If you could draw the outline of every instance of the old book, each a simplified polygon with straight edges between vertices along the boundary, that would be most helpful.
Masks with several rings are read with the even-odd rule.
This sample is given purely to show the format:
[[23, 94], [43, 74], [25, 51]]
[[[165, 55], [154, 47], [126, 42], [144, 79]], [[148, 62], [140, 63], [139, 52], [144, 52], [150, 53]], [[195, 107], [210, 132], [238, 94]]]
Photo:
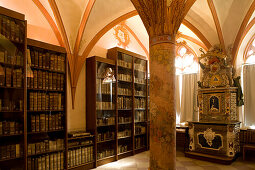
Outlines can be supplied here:
[[54, 155], [54, 167], [53, 165], [54, 169], [55, 170], [57, 170], [57, 164], [58, 166], [57, 162], [58, 158], [57, 160], [57, 153], [52, 154]]
[[45, 68], [48, 69], [50, 68], [50, 54], [47, 52], [45, 56]]
[[34, 107], [34, 111], [37, 111], [38, 109], [38, 93], [36, 92], [33, 93], [33, 97], [34, 103], [33, 101]]
[[43, 131], [41, 132], [45, 131], [46, 127], [45, 129], [45, 122], [46, 124], [45, 119], [45, 114], [40, 114], [40, 131]]
[[16, 157], [20, 157], [21, 155], [21, 149], [20, 144], [16, 144], [15, 146], [16, 150], [15, 149]]
[[11, 135], [15, 134], [15, 123], [16, 122], [12, 121], [8, 124], [10, 124], [10, 135]]
[[49, 101], [50, 99], [49, 94], [46, 94], [45, 103], [45, 107], [46, 109], [44, 110], [49, 110]]
[[42, 72], [42, 89], [46, 89], [46, 72]]
[[49, 128], [49, 131], [53, 130], [52, 125], [52, 115], [53, 114], [49, 113], [49, 126], [48, 124]]
[[50, 157], [50, 170], [54, 170], [54, 155], [52, 154], [48, 157]]
[[44, 52], [42, 55], [42, 68], [44, 68], [45, 70], [46, 66], [46, 54]]
[[30, 53], [31, 61], [31, 65], [32, 67], [35, 66], [35, 55], [34, 50], [30, 49]]
[[41, 93], [41, 110], [46, 110], [46, 93]]
[[61, 157], [60, 155], [61, 159], [61, 164], [60, 169], [63, 170], [64, 170], [64, 163], [65, 165], [64, 158], [64, 154], [65, 153], [61, 152]]
[[46, 165], [46, 161], [45, 156], [42, 156], [42, 160], [40, 161], [42, 161], [42, 165], [41, 169], [44, 170], [45, 170]]
[[36, 132], [36, 116], [35, 115], [31, 115], [31, 132]]
[[7, 75], [5, 75], [6, 81], [5, 79], [5, 84], [7, 87], [11, 87], [12, 85], [12, 69], [7, 67], [6, 70], [5, 74]]
[[37, 78], [38, 84], [38, 88], [41, 89], [42, 89], [43, 85], [42, 81], [43, 83], [42, 76], [42, 72], [40, 69], [38, 72]]
[[40, 115], [36, 115], [35, 118], [36, 116], [36, 132], [39, 132], [40, 130]]
[[46, 170], [50, 170], [50, 156], [48, 155], [46, 155], [45, 160], [45, 168]]
[[[0, 65], [0, 72], [2, 72], [2, 75], [0, 75], [0, 86], [5, 86], [5, 68], [4, 67]], [[0, 107], [1, 107], [1, 106], [0, 105]]]
[[56, 90], [57, 86], [57, 73], [53, 73], [52, 82], [52, 89], [55, 90]]
[[52, 90], [53, 89], [53, 85], [52, 82], [53, 84], [52, 79], [52, 73], [49, 73], [49, 89]]
[[45, 85], [45, 89], [47, 89], [48, 91], [49, 87], [49, 73], [47, 72], [45, 72], [45, 80], [44, 78]]
[[31, 92], [29, 94], [29, 110], [32, 111], [34, 110], [34, 94], [35, 93]]
[[10, 156], [11, 158], [15, 158], [16, 156], [16, 145], [12, 144], [11, 146], [10, 144]]
[[61, 152], [57, 153], [57, 160], [58, 164], [57, 169], [60, 170], [61, 168], [61, 153], [59, 153]]
[[31, 158], [28, 158], [27, 161], [27, 168], [28, 170], [32, 170], [32, 162]]
[[62, 63], [60, 62], [62, 62], [62, 58], [60, 54], [58, 57], [57, 55], [57, 62], [58, 66], [57, 64], [57, 70], [60, 71], [61, 71], [61, 67]]
[[54, 70], [57, 71], [58, 69], [58, 57], [55, 53], [54, 58], [54, 67], [55, 65]]
[[34, 50], [35, 59], [34, 57], [35, 61], [34, 65], [35, 63], [35, 67], [38, 67], [39, 65], [39, 60], [38, 51], [36, 50]]
[[34, 79], [33, 84], [33, 88], [36, 88], [34, 89], [38, 88], [38, 81], [37, 77], [38, 79], [38, 74], [37, 70], [34, 70], [33, 73], [33, 81]]
[[54, 54], [50, 54], [50, 70], [54, 70], [55, 65], [54, 58]]
[[41, 68], [43, 68], [43, 57], [41, 52], [38, 52], [38, 58], [39, 56], [38, 62], [38, 66]]
[[37, 110], [41, 111], [42, 109], [42, 98], [41, 94], [43, 93], [38, 92], [37, 95]]

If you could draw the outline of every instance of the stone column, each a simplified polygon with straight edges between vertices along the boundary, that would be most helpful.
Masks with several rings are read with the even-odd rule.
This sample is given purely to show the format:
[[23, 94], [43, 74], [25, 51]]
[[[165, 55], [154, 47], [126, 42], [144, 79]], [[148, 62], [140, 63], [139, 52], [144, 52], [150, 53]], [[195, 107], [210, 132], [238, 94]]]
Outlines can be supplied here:
[[150, 141], [150, 170], [175, 170], [176, 154], [176, 140], [175, 121], [176, 117], [175, 98], [175, 38], [182, 21], [189, 10], [196, 0], [131, 0], [138, 12], [150, 37], [150, 112], [151, 116]]
[[176, 117], [175, 98], [175, 40], [166, 40], [162, 41], [162, 39], [168, 39], [168, 36], [159, 36], [150, 41], [150, 108], [151, 118], [150, 141], [150, 170], [175, 170], [176, 154], [176, 139], [175, 122]]

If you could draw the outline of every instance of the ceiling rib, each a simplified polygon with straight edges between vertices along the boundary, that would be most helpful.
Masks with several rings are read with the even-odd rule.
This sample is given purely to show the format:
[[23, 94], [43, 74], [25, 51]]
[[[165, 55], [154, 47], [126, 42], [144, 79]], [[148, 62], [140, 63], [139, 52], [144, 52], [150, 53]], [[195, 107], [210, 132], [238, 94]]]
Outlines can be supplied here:
[[213, 18], [216, 28], [217, 32], [221, 47], [222, 47], [224, 53], [226, 54], [226, 50], [224, 40], [223, 35], [220, 24], [217, 14], [213, 1], [214, 0], [207, 0], [209, 8], [210, 8]]
[[64, 44], [60, 33], [57, 26], [52, 18], [48, 12], [45, 8], [41, 3], [39, 0], [33, 0], [34, 3], [38, 8], [44, 16], [50, 25], [60, 45], [60, 46], [64, 47]]
[[243, 20], [237, 35], [233, 46], [232, 57], [233, 57], [233, 61], [232, 61], [234, 65], [237, 55], [238, 51], [240, 47], [241, 43], [243, 39], [243, 34], [248, 23], [255, 9], [255, 0], [253, 0], [253, 2], [250, 7], [245, 16]]

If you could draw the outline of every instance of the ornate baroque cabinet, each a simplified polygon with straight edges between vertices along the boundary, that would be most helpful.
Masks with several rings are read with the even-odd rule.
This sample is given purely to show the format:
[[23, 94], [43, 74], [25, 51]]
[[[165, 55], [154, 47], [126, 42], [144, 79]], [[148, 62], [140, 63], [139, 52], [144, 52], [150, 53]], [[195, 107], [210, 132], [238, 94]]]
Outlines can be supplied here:
[[240, 122], [238, 122], [237, 105], [237, 96], [238, 88], [233, 85], [232, 68], [228, 56], [224, 55], [221, 50], [216, 48], [201, 55], [199, 63], [203, 71], [201, 82], [198, 82], [199, 87], [198, 92], [199, 118], [199, 122], [189, 122], [189, 133], [190, 137], [189, 148], [189, 152], [186, 152], [186, 156], [203, 158], [210, 161], [228, 164], [232, 162], [235, 158], [240, 149], [239, 142]]

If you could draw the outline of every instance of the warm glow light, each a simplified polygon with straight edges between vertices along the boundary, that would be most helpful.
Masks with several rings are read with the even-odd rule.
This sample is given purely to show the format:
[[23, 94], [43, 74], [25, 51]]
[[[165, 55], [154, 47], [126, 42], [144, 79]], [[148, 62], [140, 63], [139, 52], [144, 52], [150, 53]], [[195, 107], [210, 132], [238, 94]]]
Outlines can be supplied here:
[[252, 44], [252, 46], [254, 46], [255, 48], [255, 39]]
[[253, 50], [249, 50], [248, 52], [248, 56], [249, 55], [253, 54]]
[[187, 50], [185, 47], [182, 47], [179, 52], [180, 55], [183, 56], [186, 54]]
[[253, 126], [249, 126], [250, 129], [255, 129], [255, 125], [251, 125]]
[[255, 62], [255, 56], [253, 55], [252, 55], [249, 57], [248, 58], [246, 61], [247, 64], [254, 64]]

